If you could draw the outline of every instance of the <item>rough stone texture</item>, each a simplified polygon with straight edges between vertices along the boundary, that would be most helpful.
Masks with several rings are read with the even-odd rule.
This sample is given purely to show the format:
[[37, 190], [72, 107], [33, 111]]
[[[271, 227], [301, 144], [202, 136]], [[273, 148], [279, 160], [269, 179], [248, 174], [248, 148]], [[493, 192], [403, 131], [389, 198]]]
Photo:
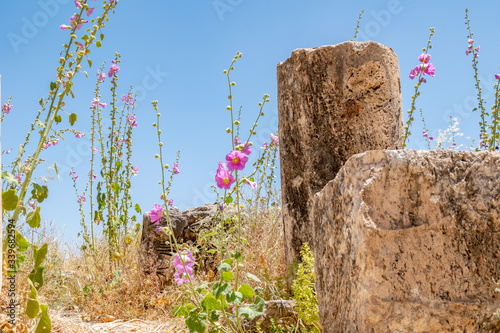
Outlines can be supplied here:
[[258, 316], [251, 321], [243, 321], [243, 328], [245, 332], [271, 332], [273, 324], [271, 320], [273, 320], [276, 326], [290, 327], [296, 325], [298, 320], [298, 314], [295, 309], [296, 303], [292, 300], [271, 300], [264, 303], [264, 312], [262, 315]]
[[500, 293], [495, 292], [496, 285], [491, 278], [500, 279], [500, 180], [500, 154], [486, 152], [476, 153], [452, 151], [423, 151], [400, 150], [396, 151], [370, 151], [350, 157], [335, 179], [331, 181], [314, 197], [310, 216], [314, 227], [317, 288], [321, 322], [325, 332], [500, 332], [500, 320], [493, 314], [500, 305]]
[[[175, 269], [172, 263], [172, 258], [175, 253], [174, 245], [171, 246], [166, 243], [168, 239], [167, 235], [163, 232], [156, 232], [157, 225], [150, 220], [149, 212], [143, 213], [143, 224], [141, 242], [139, 253], [139, 266], [146, 275], [155, 275], [162, 286], [171, 283]], [[215, 204], [206, 204], [199, 207], [194, 207], [181, 212], [175, 207], [169, 210], [169, 214], [176, 239], [178, 243], [187, 243], [191, 245], [200, 246], [197, 242], [200, 231], [210, 229], [214, 224], [214, 219], [219, 207]], [[199, 259], [200, 269], [216, 271], [216, 263], [213, 257], [204, 257]], [[231, 206], [226, 206], [225, 211], [225, 217], [231, 217], [236, 214], [236, 210]], [[167, 227], [168, 223], [165, 216], [160, 221], [160, 227]]]
[[392, 49], [374, 42], [345, 42], [340, 44], [310, 49], [300, 49], [293, 51], [291, 57], [277, 66], [279, 129], [280, 147], [282, 196], [284, 207], [285, 249], [287, 266], [300, 257], [300, 248], [304, 242], [309, 242], [313, 249], [312, 229], [308, 219], [308, 203], [315, 193], [321, 190], [327, 182], [333, 179], [346, 160], [354, 154], [374, 149], [399, 149], [402, 143], [403, 123], [398, 58]]

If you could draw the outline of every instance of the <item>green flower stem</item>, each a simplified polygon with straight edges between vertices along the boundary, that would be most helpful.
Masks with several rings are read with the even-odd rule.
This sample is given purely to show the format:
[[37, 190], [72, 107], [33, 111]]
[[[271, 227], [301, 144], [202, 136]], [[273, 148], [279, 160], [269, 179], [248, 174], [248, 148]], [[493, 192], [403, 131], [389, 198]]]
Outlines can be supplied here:
[[[409, 118], [406, 125], [404, 127], [405, 132], [402, 137], [403, 141], [402, 147], [404, 148], [408, 145], [406, 143], [408, 138], [411, 134], [410, 129], [412, 123], [414, 119], [413, 114], [416, 109], [415, 105], [416, 99], [420, 94], [418, 90], [421, 84], [421, 79], [423, 75], [422, 70], [417, 77], [418, 81], [414, 88], [414, 94], [412, 95], [412, 99], [411, 103], [410, 110], [407, 111]], [[425, 48], [423, 48], [423, 52], [427, 52], [428, 50], [432, 48], [431, 39], [434, 33], [434, 28], [430, 28], [430, 33], [429, 37], [428, 42]]]

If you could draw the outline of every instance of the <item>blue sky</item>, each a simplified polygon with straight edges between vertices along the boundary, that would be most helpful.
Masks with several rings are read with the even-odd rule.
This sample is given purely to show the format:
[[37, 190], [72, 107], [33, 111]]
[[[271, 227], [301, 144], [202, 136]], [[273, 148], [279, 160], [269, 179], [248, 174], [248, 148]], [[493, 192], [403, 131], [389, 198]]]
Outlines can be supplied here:
[[[448, 127], [450, 115], [457, 118], [465, 135], [477, 138], [479, 114], [470, 112], [476, 104], [471, 58], [465, 56], [467, 33], [464, 22], [465, 8], [468, 7], [476, 44], [481, 46], [479, 69], [487, 109], [492, 106], [494, 74], [500, 72], [500, 23], [498, 19], [500, 4], [495, 1], [442, 1], [438, 2], [405, 0], [371, 1], [277, 1], [273, 0], [141, 1], [120, 0], [104, 31], [103, 47], [92, 51], [93, 68], [89, 70], [89, 80], [83, 74], [75, 80], [76, 99], [67, 101], [66, 111], [78, 113], [77, 129], [89, 134], [90, 124], [89, 108], [95, 85], [95, 71], [104, 60], [109, 64], [117, 50], [121, 55], [119, 95], [124, 94], [132, 84], [138, 93], [136, 112], [139, 125], [134, 134], [134, 163], [141, 170], [134, 179], [133, 198], [146, 211], [159, 199], [160, 168], [154, 156], [157, 152], [156, 135], [151, 125], [156, 119], [150, 102], [158, 99], [162, 120], [162, 135], [168, 161], [172, 164], [177, 150], [181, 150], [180, 173], [175, 179], [171, 196], [180, 209], [215, 201], [212, 186], [217, 163], [230, 151], [230, 137], [224, 132], [230, 123], [227, 110], [227, 83], [222, 71], [227, 68], [238, 50], [243, 53], [231, 78], [237, 83], [233, 91], [235, 106], [243, 106], [242, 128], [245, 132], [253, 123], [263, 94], [269, 93], [271, 102], [265, 106], [265, 117], [259, 124], [254, 144], [258, 148], [277, 128], [276, 65], [289, 57], [294, 49], [335, 44], [352, 39], [359, 11], [364, 9], [358, 40], [373, 40], [391, 47], [399, 57], [404, 112], [408, 109], [414, 82], [408, 78], [409, 71], [418, 63], [418, 56], [428, 40], [429, 27], [435, 27], [431, 62], [436, 66], [436, 76], [423, 85], [416, 107], [423, 108], [426, 121], [432, 135]], [[76, 10], [72, 0], [41, 0], [37, 1], [3, 1], [0, 5], [0, 73], [2, 77], [2, 103], [11, 95], [14, 107], [2, 124], [2, 149], [19, 147], [38, 109], [38, 101], [47, 95], [50, 82], [54, 80], [59, 54], [69, 34], [59, 29]], [[50, 196], [42, 206], [42, 219], [63, 228], [66, 239], [74, 239], [80, 228], [76, 199], [68, 173], [72, 165], [82, 177], [89, 171], [89, 135], [79, 140], [68, 134], [65, 141], [45, 151], [42, 156], [50, 163], [55, 161], [61, 169], [61, 180], [48, 182]], [[421, 123], [416, 121], [408, 148], [423, 149], [427, 146], [421, 137]], [[103, 85], [103, 102], [109, 102], [108, 85]], [[13, 156], [2, 156], [5, 166]], [[38, 175], [46, 174], [46, 169], [41, 166]]]

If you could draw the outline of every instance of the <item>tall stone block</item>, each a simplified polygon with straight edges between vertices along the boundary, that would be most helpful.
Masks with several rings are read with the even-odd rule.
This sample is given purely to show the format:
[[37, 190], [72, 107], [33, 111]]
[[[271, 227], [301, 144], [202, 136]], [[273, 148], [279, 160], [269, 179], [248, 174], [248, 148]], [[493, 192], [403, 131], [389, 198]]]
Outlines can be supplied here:
[[308, 204], [313, 195], [324, 187], [337, 173], [347, 159], [354, 154], [375, 149], [397, 149], [401, 147], [403, 130], [401, 97], [398, 58], [392, 49], [375, 42], [345, 42], [340, 44], [310, 49], [301, 49], [293, 51], [291, 57], [277, 66], [281, 180], [285, 233], [285, 249], [287, 265], [291, 264], [295, 258], [300, 258], [299, 250], [304, 242], [309, 242], [313, 248], [312, 226], [308, 219]]
[[315, 195], [311, 209], [316, 245], [314, 253], [320, 318], [325, 333], [358, 332], [500, 332], [500, 320], [494, 313], [500, 306], [500, 293], [494, 291], [497, 286], [493, 280], [500, 280], [500, 154], [487, 152], [476, 153], [452, 151], [425, 151], [399, 150], [395, 151], [370, 151], [351, 157], [333, 180]]

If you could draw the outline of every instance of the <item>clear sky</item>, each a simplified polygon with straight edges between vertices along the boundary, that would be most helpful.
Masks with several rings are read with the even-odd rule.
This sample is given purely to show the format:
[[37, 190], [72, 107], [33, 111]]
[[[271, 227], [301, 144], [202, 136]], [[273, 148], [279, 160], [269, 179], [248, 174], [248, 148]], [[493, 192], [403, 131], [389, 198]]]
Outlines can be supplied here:
[[[222, 72], [230, 63], [237, 51], [243, 52], [232, 78], [236, 83], [233, 93], [235, 106], [243, 106], [243, 130], [247, 131], [257, 114], [262, 95], [268, 92], [271, 101], [265, 106], [265, 118], [260, 122], [254, 143], [257, 148], [278, 128], [276, 65], [289, 57], [294, 49], [336, 44], [352, 39], [359, 12], [364, 9], [358, 40], [373, 40], [391, 47], [399, 57], [404, 112], [408, 109], [414, 83], [408, 77], [427, 41], [430, 27], [435, 27], [431, 62], [436, 66], [436, 76], [422, 86], [417, 108], [423, 108], [430, 135], [437, 136], [437, 129], [447, 129], [450, 115], [457, 117], [465, 135], [477, 138], [479, 114], [470, 112], [477, 102], [470, 56], [466, 57], [467, 35], [464, 17], [467, 6], [477, 46], [481, 45], [479, 68], [487, 109], [492, 106], [494, 74], [499, 73], [500, 57], [500, 4], [496, 1], [413, 1], [409, 0], [347, 1], [206, 0], [200, 1], [119, 0], [117, 8], [104, 30], [103, 48], [94, 49], [90, 56], [94, 64], [87, 80], [83, 74], [75, 80], [76, 99], [67, 101], [66, 111], [79, 114], [75, 128], [88, 134], [90, 127], [90, 105], [95, 85], [95, 71], [104, 60], [109, 64], [117, 50], [121, 55], [119, 96], [124, 94], [132, 84], [138, 93], [136, 108], [138, 127], [134, 134], [134, 164], [139, 167], [139, 173], [133, 180], [133, 199], [146, 211], [159, 199], [160, 168], [154, 156], [157, 152], [157, 137], [151, 126], [156, 119], [150, 101], [158, 100], [162, 119], [163, 141], [167, 150], [167, 158], [172, 166], [177, 150], [181, 150], [180, 173], [176, 178], [170, 196], [180, 209], [215, 201], [211, 188], [218, 162], [230, 151], [230, 137], [224, 132], [230, 123], [227, 110], [227, 81]], [[76, 10], [72, 0], [0, 1], [0, 73], [2, 77], [2, 103], [11, 95], [14, 107], [2, 124], [2, 149], [13, 148], [13, 154], [1, 156], [4, 165], [12, 160], [39, 108], [38, 101], [47, 96], [50, 81], [54, 81], [61, 45], [68, 40], [68, 32], [59, 29]], [[77, 202], [68, 173], [72, 165], [82, 177], [89, 172], [89, 134], [79, 140], [68, 134], [65, 141], [41, 154], [50, 163], [56, 161], [61, 170], [61, 180], [49, 182], [49, 199], [42, 204], [42, 219], [65, 229], [65, 239], [74, 239], [80, 229]], [[421, 123], [416, 121], [408, 148], [425, 149], [426, 145], [421, 136]], [[102, 101], [109, 103], [109, 85], [104, 84]], [[40, 167], [39, 176], [46, 173], [46, 168]]]

